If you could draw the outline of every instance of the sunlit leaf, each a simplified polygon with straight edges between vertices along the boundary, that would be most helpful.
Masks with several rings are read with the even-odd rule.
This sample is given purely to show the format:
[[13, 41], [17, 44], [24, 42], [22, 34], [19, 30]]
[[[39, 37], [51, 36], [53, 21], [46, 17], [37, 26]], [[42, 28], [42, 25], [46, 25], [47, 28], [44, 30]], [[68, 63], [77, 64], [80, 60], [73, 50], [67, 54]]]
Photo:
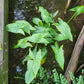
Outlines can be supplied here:
[[49, 14], [47, 10], [40, 6], [39, 5], [39, 10], [41, 13], [42, 20], [46, 22], [48, 24], [53, 22], [53, 21], [50, 14]]
[[58, 41], [60, 41], [68, 39], [71, 41], [73, 41], [73, 39], [69, 25], [61, 19], [59, 17], [59, 23], [52, 24], [55, 25], [58, 30], [60, 33], [56, 35], [54, 39]]
[[63, 45], [59, 48], [58, 44], [59, 43], [55, 42], [55, 46], [53, 45], [51, 45], [51, 47], [53, 50], [55, 54], [55, 58], [56, 60], [60, 66], [63, 71], [64, 69], [64, 56], [63, 49]]
[[42, 34], [47, 33], [48, 35], [46, 36], [50, 37], [45, 39], [50, 43], [52, 43], [53, 42], [52, 37], [56, 35], [56, 33], [55, 35], [56, 31], [50, 27], [49, 28], [46, 24], [46, 26], [41, 27], [43, 26], [35, 26], [36, 30], [35, 29], [34, 34], [40, 33], [40, 34], [44, 33]]
[[35, 26], [35, 27], [37, 30], [33, 32], [38, 33], [47, 33], [51, 30], [50, 29], [44, 26], [43, 27], [41, 26]]
[[45, 39], [52, 36], [48, 33], [36, 33], [38, 34], [33, 34], [33, 35], [28, 37], [28, 41], [35, 43], [41, 43], [48, 44], [49, 42]]
[[75, 18], [79, 15], [84, 12], [84, 6], [79, 6], [75, 7], [69, 10], [71, 11], [75, 11], [76, 12], [74, 18]]
[[31, 30], [35, 30], [34, 26], [33, 28], [31, 24], [24, 20], [17, 20], [19, 21], [15, 21], [15, 23], [11, 23], [6, 26], [6, 30], [13, 33], [19, 33], [25, 35], [24, 31], [25, 32], [28, 33], [29, 35]]
[[17, 45], [14, 46], [14, 48], [20, 48], [18, 47], [23, 48], [32, 47], [32, 44], [28, 42], [28, 37], [25, 38], [21, 39], [20, 39], [17, 44]]
[[23, 32], [22, 28], [17, 27], [20, 25], [16, 23], [12, 23], [7, 25], [6, 26], [6, 30], [13, 33], [19, 33], [25, 35], [24, 30]]
[[[29, 34], [30, 34], [30, 31], [37, 30], [33, 27], [32, 26], [29, 22], [28, 22], [24, 20], [19, 20], [21, 21], [16, 21], [17, 25], [18, 23], [20, 27], [22, 27], [23, 31], [24, 31]], [[20, 26], [20, 25], [21, 25], [22, 26]]]
[[25, 80], [26, 84], [30, 84], [33, 79], [35, 78], [40, 67], [41, 61], [41, 50], [37, 51], [36, 55], [34, 55], [34, 54], [30, 49], [29, 54], [29, 56], [32, 58], [28, 60], [27, 65], [27, 70], [25, 74]]

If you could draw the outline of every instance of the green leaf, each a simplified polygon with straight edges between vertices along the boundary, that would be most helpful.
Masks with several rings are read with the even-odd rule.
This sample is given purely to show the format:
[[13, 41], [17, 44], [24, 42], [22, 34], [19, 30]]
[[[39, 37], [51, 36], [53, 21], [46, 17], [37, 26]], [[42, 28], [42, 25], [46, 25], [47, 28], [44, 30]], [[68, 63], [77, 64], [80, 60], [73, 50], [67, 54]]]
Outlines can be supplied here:
[[21, 39], [20, 39], [17, 44], [17, 45], [14, 46], [14, 48], [19, 48], [17, 47], [23, 48], [32, 47], [31, 43], [28, 42], [28, 37], [25, 38]]
[[[29, 53], [22, 62], [22, 64], [23, 64], [28, 61], [28, 59], [32, 58], [30, 57], [31, 55], [29, 57]], [[32, 51], [35, 56], [37, 53], [37, 45], [36, 45], [33, 51]], [[31, 52], [30, 49], [29, 51]]]
[[41, 65], [43, 65], [45, 63], [47, 55], [47, 51], [46, 47], [43, 47], [41, 55], [42, 56]]
[[29, 34], [30, 34], [30, 31], [37, 30], [33, 27], [32, 26], [29, 22], [28, 22], [24, 20], [22, 20], [18, 21], [20, 20], [16, 21], [17, 24], [21, 24], [20, 28], [21, 26], [23, 30], [23, 31]]
[[65, 77], [61, 74], [60, 75], [61, 83], [59, 84], [68, 84], [68, 83]]
[[36, 33], [38, 34], [33, 34], [33, 35], [28, 37], [28, 41], [35, 43], [41, 43], [48, 44], [49, 42], [45, 39], [52, 36], [48, 33]]
[[42, 20], [41, 20], [38, 18], [33, 18], [32, 22], [37, 25], [39, 26], [43, 26]]
[[35, 56], [34, 54], [31, 50], [30, 48], [29, 52], [29, 56], [33, 59], [29, 59], [27, 63], [27, 70], [25, 74], [25, 82], [28, 84], [30, 84], [33, 79], [35, 78], [40, 67], [41, 61], [41, 50], [37, 51]]
[[19, 24], [13, 23], [6, 25], [6, 30], [13, 33], [19, 33], [25, 35], [24, 30], [23, 32], [22, 28], [17, 27], [19, 26]]
[[40, 33], [44, 33], [42, 34], [47, 33], [49, 34], [49, 38], [46, 38], [46, 40], [50, 43], [52, 43], [53, 42], [52, 37], [56, 35], [56, 33], [55, 35], [56, 31], [50, 27], [49, 28], [46, 24], [46, 26], [41, 27], [43, 26], [35, 26], [36, 30], [35, 29], [34, 34]]
[[75, 77], [72, 72], [69, 72], [70, 76], [71, 79], [73, 84], [77, 84], [76, 81]]
[[42, 58], [45, 58], [47, 54], [47, 48], [45, 47], [43, 47], [42, 52], [41, 56], [42, 54]]
[[46, 22], [48, 24], [53, 22], [53, 21], [50, 14], [49, 14], [47, 10], [40, 6], [39, 5], [39, 10], [41, 13], [42, 20]]
[[58, 30], [60, 33], [56, 35], [54, 39], [58, 41], [60, 41], [68, 39], [71, 41], [73, 41], [73, 39], [69, 25], [61, 19], [59, 17], [59, 23], [52, 24], [55, 25]]
[[63, 49], [63, 45], [59, 48], [58, 44], [59, 43], [55, 42], [55, 46], [53, 45], [51, 45], [51, 47], [53, 50], [55, 54], [55, 58], [62, 70], [64, 70], [64, 56]]
[[30, 34], [30, 30], [31, 31], [35, 30], [34, 26], [33, 28], [31, 24], [24, 20], [17, 20], [19, 21], [15, 21], [15, 23], [8, 24], [6, 27], [6, 30], [13, 33], [19, 33], [25, 35], [24, 31], [25, 32], [29, 34]]
[[58, 9], [54, 14], [53, 12], [53, 15], [51, 15], [53, 19], [56, 15], [57, 17], [58, 12], [59, 13]]
[[79, 78], [79, 80], [77, 84], [84, 84], [83, 78], [84, 77], [80, 75]]
[[51, 70], [53, 71], [54, 80], [55, 84], [60, 84], [60, 80], [59, 75], [56, 69]]
[[41, 26], [36, 26], [34, 27], [38, 30], [34, 31], [34, 33], [49, 33], [50, 29], [44, 26], [43, 27]]
[[84, 6], [79, 6], [75, 7], [69, 10], [71, 11], [75, 11], [76, 12], [74, 18], [75, 18], [79, 15], [84, 12]]
[[49, 30], [51, 31], [49, 31], [52, 36], [55, 37], [57, 34], [57, 30], [55, 29], [50, 28]]

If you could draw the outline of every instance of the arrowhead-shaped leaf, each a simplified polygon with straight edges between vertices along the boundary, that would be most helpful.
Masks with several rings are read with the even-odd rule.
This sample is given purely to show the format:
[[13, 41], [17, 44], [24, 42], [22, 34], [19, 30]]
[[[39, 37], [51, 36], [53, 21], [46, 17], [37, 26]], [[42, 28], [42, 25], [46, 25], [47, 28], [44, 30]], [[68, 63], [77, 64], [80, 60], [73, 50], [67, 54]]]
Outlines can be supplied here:
[[30, 84], [33, 79], [35, 78], [40, 67], [41, 61], [41, 50], [39, 50], [36, 54], [35, 56], [34, 54], [30, 49], [29, 51], [29, 56], [32, 58], [28, 60], [27, 65], [27, 70], [25, 74], [25, 80], [26, 84]]
[[58, 44], [59, 43], [55, 42], [55, 46], [53, 45], [51, 45], [51, 47], [53, 50], [55, 54], [55, 58], [58, 63], [63, 71], [64, 67], [64, 56], [63, 49], [63, 45], [59, 48]]
[[53, 22], [52, 18], [51, 17], [51, 16], [47, 10], [40, 6], [39, 5], [39, 10], [41, 13], [42, 20], [46, 22], [48, 24]]
[[55, 25], [58, 30], [60, 33], [56, 35], [54, 39], [58, 41], [60, 41], [68, 39], [71, 41], [73, 41], [73, 39], [69, 25], [61, 19], [59, 17], [59, 23], [52, 24]]
[[24, 36], [24, 32], [28, 33], [29, 35], [31, 30], [32, 31], [35, 30], [34, 26], [33, 28], [31, 24], [24, 20], [17, 20], [19, 21], [15, 21], [15, 23], [8, 24], [6, 27], [6, 30], [10, 32], [23, 34]]
[[69, 10], [71, 11], [75, 11], [76, 12], [74, 18], [75, 18], [79, 15], [84, 12], [84, 6], [79, 6], [75, 7]]
[[19, 48], [17, 47], [23, 48], [32, 47], [31, 43], [28, 42], [28, 37], [25, 38], [21, 39], [20, 39], [17, 44], [17, 45], [14, 46], [14, 48]]
[[48, 33], [36, 33], [38, 34], [33, 34], [33, 35], [28, 37], [28, 41], [35, 43], [41, 43], [48, 44], [49, 43], [47, 39], [45, 39], [52, 36]]
[[33, 32], [36, 33], [47, 33], [51, 30], [50, 29], [44, 26], [43, 27], [41, 26], [35, 26], [36, 29], [38, 29]]
[[7, 25], [6, 26], [6, 30], [13, 33], [19, 33], [25, 35], [24, 30], [23, 32], [22, 28], [17, 27], [20, 25], [16, 23], [12, 23]]

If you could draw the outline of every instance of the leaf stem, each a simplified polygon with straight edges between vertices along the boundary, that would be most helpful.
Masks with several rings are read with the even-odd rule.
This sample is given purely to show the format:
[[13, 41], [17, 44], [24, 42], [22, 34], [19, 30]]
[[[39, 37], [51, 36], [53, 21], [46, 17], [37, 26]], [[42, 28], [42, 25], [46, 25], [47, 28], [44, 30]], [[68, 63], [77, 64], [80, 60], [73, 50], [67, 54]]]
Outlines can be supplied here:
[[73, 15], [67, 22], [68, 23], [73, 19], [76, 13], [76, 11]]

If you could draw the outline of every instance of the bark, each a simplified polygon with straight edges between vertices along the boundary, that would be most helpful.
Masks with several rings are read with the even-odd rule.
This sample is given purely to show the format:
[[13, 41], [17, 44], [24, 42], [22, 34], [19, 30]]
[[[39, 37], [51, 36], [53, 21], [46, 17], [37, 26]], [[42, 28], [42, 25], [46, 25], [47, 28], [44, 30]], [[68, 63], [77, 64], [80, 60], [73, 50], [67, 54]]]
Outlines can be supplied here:
[[65, 76], [69, 84], [70, 84], [71, 80], [70, 78], [69, 71], [73, 73], [73, 75], [75, 71], [78, 63], [78, 58], [79, 60], [80, 53], [83, 47], [84, 43], [84, 25], [83, 27], [76, 42], [74, 49], [72, 53], [71, 58], [69, 62], [68, 66], [65, 73]]

